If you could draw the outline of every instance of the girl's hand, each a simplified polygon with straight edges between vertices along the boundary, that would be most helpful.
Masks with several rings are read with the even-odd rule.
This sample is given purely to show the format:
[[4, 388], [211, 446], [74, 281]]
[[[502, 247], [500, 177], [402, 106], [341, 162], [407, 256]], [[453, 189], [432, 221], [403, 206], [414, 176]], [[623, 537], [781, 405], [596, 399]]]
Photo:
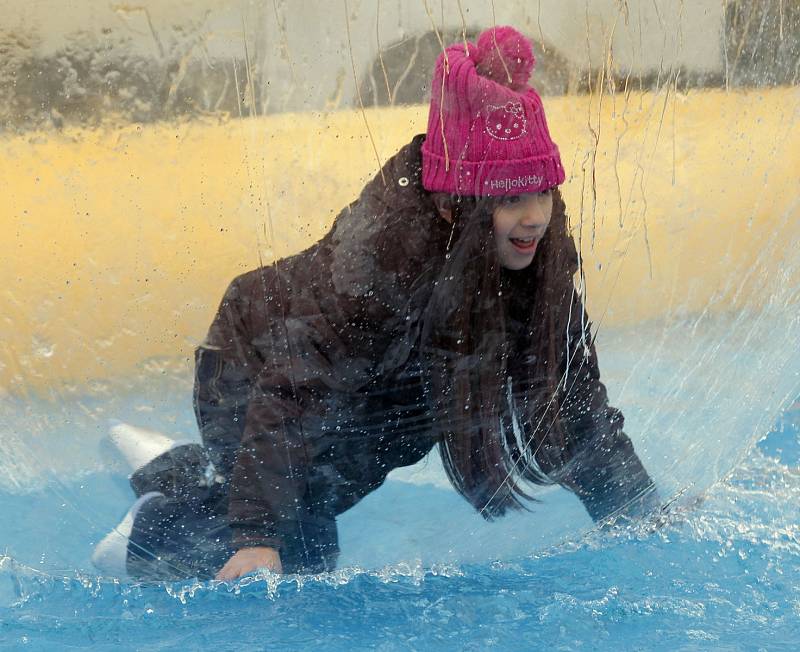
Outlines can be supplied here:
[[260, 568], [267, 568], [277, 573], [282, 573], [282, 567], [279, 554], [276, 549], [267, 547], [247, 547], [239, 550], [232, 556], [217, 574], [215, 579], [221, 581], [234, 580]]

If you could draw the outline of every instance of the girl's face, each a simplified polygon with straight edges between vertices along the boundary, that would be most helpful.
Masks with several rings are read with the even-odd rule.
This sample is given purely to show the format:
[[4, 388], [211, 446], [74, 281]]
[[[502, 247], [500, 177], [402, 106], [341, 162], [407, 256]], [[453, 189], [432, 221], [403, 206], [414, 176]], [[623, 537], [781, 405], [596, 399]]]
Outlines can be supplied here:
[[526, 194], [501, 198], [493, 209], [493, 225], [498, 255], [502, 267], [511, 270], [520, 270], [529, 266], [533, 260], [537, 247], [551, 220], [553, 205], [552, 189], [543, 192]]

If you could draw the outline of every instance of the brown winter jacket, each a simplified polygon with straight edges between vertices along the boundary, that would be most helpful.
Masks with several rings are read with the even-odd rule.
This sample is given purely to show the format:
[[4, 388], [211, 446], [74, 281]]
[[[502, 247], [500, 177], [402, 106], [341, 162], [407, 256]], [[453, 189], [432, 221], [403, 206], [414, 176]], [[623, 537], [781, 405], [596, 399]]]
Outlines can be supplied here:
[[[426, 282], [440, 265], [451, 232], [421, 184], [421, 136], [417, 137], [386, 164], [383, 170], [339, 216], [330, 232], [319, 242], [299, 254], [237, 277], [229, 286], [205, 342], [196, 353], [195, 407], [203, 439], [222, 473], [230, 476], [229, 516], [236, 547], [259, 545], [281, 547], [281, 523], [293, 519], [311, 488], [338, 515], [383, 483], [390, 470], [420, 461], [437, 442], [425, 389], [424, 372], [408, 326], [418, 316]], [[588, 398], [589, 410], [572, 420], [571, 438], [599, 442], [591, 459], [564, 484], [577, 493], [594, 519], [601, 518], [652, 485], [622, 428], [622, 415], [608, 405], [592, 346], [586, 370], [572, 391]]]

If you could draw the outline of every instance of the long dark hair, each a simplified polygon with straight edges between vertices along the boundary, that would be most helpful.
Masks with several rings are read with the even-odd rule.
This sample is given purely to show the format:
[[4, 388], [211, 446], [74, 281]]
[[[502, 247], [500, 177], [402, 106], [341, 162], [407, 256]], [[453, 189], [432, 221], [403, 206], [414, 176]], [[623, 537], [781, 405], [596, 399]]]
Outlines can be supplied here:
[[453, 219], [451, 239], [422, 320], [421, 346], [429, 371], [431, 397], [441, 437], [439, 447], [445, 470], [454, 487], [488, 520], [533, 499], [525, 490], [524, 483], [549, 484], [564, 461], [568, 444], [559, 421], [559, 384], [563, 373], [568, 325], [575, 292], [573, 277], [578, 268], [578, 256], [568, 229], [564, 201], [555, 188], [551, 222], [538, 247], [533, 263], [523, 270], [510, 272], [501, 267], [492, 231], [492, 201], [453, 197]]

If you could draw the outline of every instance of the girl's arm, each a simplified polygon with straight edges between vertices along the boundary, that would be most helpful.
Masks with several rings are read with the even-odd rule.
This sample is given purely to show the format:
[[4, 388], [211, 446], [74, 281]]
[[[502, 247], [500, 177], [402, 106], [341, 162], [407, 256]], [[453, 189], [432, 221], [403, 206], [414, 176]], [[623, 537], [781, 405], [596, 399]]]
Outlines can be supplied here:
[[236, 278], [227, 290], [204, 343], [196, 352], [195, 391], [194, 395], [195, 409], [203, 440], [217, 468], [230, 482], [230, 523], [234, 531], [234, 545], [242, 549], [243, 556], [237, 555], [237, 564], [244, 556], [250, 559], [258, 548], [277, 550], [280, 544], [279, 526], [292, 518], [292, 508], [304, 495], [307, 464], [302, 420], [312, 417], [311, 388], [320, 386], [320, 377], [330, 372], [324, 355], [310, 356], [308, 350], [319, 351], [319, 347], [310, 347], [309, 340], [326, 335], [327, 324], [323, 318], [288, 316], [277, 287], [277, 277], [273, 268], [263, 268]]
[[580, 299], [575, 297], [569, 334], [568, 359], [563, 367], [568, 371], [562, 385], [560, 419], [567, 438], [567, 461], [563, 470], [561, 483], [576, 493], [593, 519], [598, 521], [617, 513], [640, 516], [658, 506], [659, 499], [655, 486], [623, 430], [624, 418], [621, 412], [609, 405], [606, 388], [601, 381], [596, 350], [591, 338], [589, 324]]
[[312, 387], [313, 383], [292, 373], [292, 368], [266, 364], [253, 387], [242, 442], [237, 454], [231, 485], [229, 505], [229, 520], [234, 533], [233, 544], [236, 548], [265, 547], [280, 549], [282, 543], [282, 533], [293, 530], [296, 523], [303, 520], [309, 461], [308, 438], [313, 434], [305, 430], [315, 412]]
[[252, 344], [246, 328], [247, 298], [241, 290], [241, 276], [229, 285], [203, 344], [195, 350], [194, 410], [204, 445], [211, 455], [219, 473], [229, 477], [244, 429], [245, 419], [253, 377], [260, 370], [262, 361]]

